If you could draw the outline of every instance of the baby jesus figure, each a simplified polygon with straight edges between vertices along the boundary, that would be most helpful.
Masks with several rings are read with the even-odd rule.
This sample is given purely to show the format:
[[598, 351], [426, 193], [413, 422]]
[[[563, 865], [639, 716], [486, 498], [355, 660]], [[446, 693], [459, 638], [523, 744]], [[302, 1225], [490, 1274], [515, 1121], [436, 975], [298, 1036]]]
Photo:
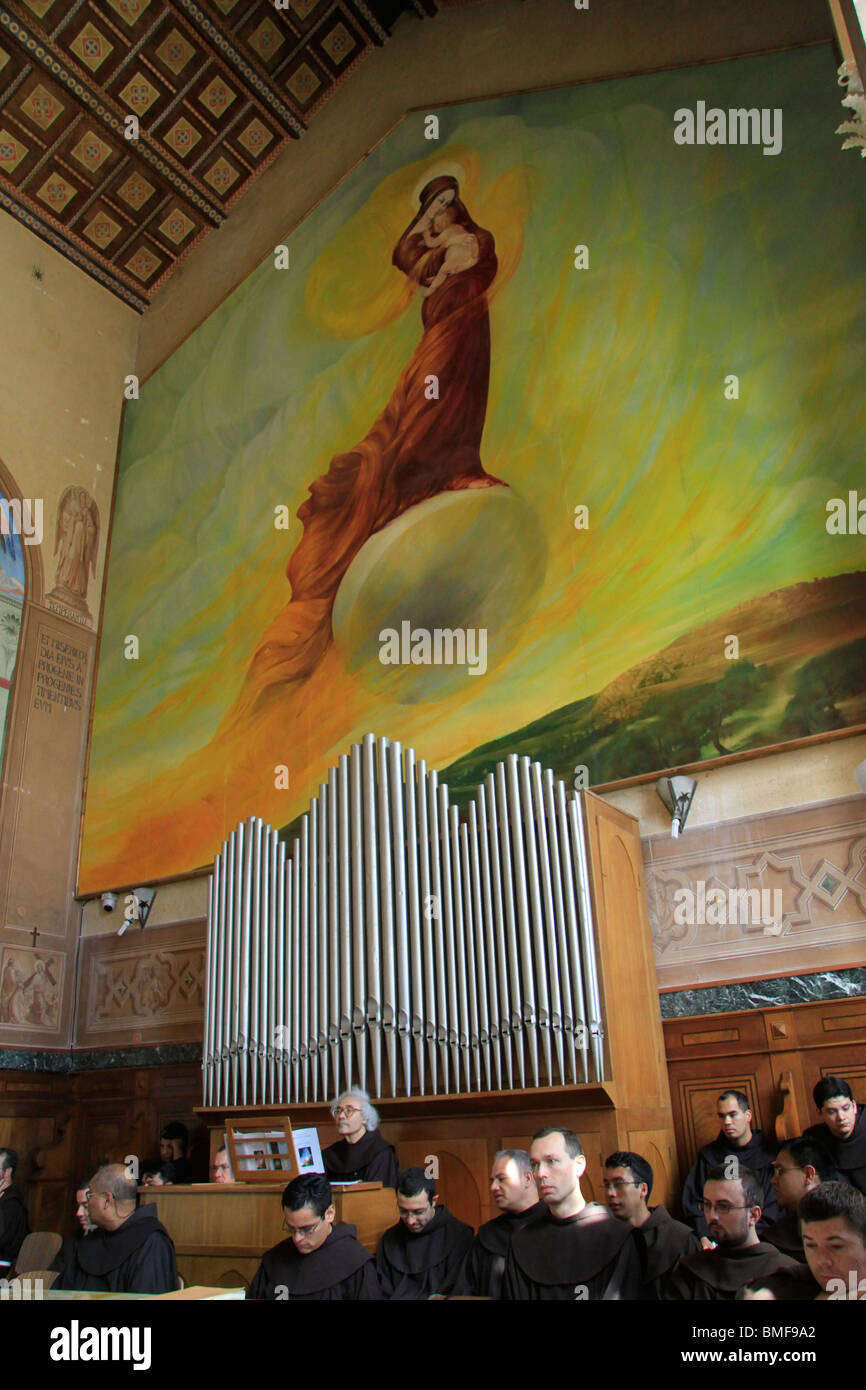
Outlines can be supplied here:
[[430, 249], [445, 249], [445, 255], [437, 274], [431, 281], [420, 286], [422, 296], [427, 297], [440, 287], [449, 276], [471, 268], [477, 264], [480, 258], [478, 238], [458, 223], [456, 210], [453, 206], [454, 190], [448, 189], [437, 197], [427, 214], [416, 228], [423, 238], [425, 246]]

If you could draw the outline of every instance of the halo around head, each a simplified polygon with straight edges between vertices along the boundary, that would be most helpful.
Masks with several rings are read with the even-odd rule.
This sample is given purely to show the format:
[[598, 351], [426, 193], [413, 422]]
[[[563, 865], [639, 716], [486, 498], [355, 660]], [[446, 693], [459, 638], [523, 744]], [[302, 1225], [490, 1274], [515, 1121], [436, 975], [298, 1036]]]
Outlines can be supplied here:
[[458, 162], [451, 160], [443, 160], [429, 167], [418, 180], [412, 191], [411, 197], [413, 211], [417, 211], [420, 204], [420, 197], [422, 190], [439, 177], [449, 177], [456, 180], [458, 187], [458, 196], [462, 197], [465, 193], [468, 176], [466, 169]]

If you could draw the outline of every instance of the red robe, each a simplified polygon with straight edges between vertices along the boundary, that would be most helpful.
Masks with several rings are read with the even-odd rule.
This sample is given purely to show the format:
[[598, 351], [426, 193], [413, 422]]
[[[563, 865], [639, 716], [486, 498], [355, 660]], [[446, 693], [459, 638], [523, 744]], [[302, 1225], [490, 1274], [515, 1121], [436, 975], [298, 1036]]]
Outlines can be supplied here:
[[[478, 238], [479, 260], [473, 267], [449, 276], [422, 304], [423, 335], [384, 409], [362, 441], [350, 452], [333, 456], [328, 471], [310, 485], [310, 495], [297, 512], [305, 530], [286, 568], [293, 597], [262, 634], [230, 720], [250, 710], [266, 689], [306, 679], [317, 666], [332, 639], [331, 616], [335, 595], [349, 566], [367, 540], [409, 508], [446, 491], [499, 482], [484, 471], [479, 452], [487, 405], [490, 358], [490, 331], [486, 292], [495, 277], [497, 266], [493, 235], [470, 222], [467, 228]], [[394, 263], [412, 279], [429, 283], [441, 267], [445, 249], [428, 251], [420, 234], [405, 233], [394, 250]], [[430, 398], [429, 376], [438, 378], [438, 397]]]

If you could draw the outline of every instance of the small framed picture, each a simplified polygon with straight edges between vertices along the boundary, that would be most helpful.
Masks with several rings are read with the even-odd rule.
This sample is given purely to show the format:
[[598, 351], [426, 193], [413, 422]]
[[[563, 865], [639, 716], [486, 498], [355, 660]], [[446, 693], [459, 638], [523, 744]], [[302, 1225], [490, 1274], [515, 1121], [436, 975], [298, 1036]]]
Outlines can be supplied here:
[[317, 1131], [314, 1127], [293, 1130], [293, 1141], [299, 1170], [301, 1174], [312, 1173], [324, 1173], [324, 1166]]
[[289, 1181], [301, 1171], [293, 1138], [290, 1120], [256, 1119], [252, 1117], [240, 1122], [227, 1121], [226, 1137], [232, 1171], [236, 1182], [264, 1182]]

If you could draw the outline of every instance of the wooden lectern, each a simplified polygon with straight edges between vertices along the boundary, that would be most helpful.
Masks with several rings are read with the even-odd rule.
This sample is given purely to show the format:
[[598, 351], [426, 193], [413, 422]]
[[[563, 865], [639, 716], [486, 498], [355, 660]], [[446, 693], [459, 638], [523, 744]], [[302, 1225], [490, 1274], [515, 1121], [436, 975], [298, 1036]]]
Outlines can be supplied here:
[[[156, 1204], [159, 1218], [174, 1241], [179, 1273], [186, 1284], [218, 1287], [249, 1286], [265, 1252], [288, 1237], [282, 1226], [281, 1196], [285, 1182], [267, 1183], [202, 1184], [140, 1188], [141, 1204]], [[381, 1234], [398, 1219], [395, 1192], [379, 1183], [360, 1183], [333, 1189], [336, 1220], [355, 1224], [359, 1241], [373, 1253]]]

